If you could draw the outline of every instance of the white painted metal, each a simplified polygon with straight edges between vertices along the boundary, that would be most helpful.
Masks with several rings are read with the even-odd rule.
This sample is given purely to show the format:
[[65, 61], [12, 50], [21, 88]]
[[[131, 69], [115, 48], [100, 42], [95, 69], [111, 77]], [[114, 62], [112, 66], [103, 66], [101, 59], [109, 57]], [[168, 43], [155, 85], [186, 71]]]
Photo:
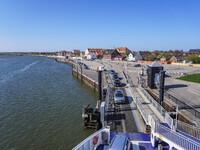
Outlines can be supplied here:
[[[104, 144], [109, 144], [110, 142], [110, 128], [108, 127], [104, 127], [106, 128], [103, 128], [93, 134], [84, 140], [74, 148], [72, 149], [75, 150], [94, 150], [99, 145], [103, 143]], [[108, 139], [103, 141], [102, 138], [102, 133], [106, 134], [105, 133], [108, 135]], [[95, 137], [98, 136], [98, 140], [97, 144], [94, 145], [93, 143], [94, 137]]]

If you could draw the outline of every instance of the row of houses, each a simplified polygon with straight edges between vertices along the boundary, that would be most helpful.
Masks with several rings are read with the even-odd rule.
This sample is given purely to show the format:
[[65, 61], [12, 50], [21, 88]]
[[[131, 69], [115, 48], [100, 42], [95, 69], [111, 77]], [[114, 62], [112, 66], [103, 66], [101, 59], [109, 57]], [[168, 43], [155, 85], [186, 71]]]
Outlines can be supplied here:
[[81, 57], [87, 59], [104, 59], [118, 61], [124, 61], [122, 60], [127, 59], [129, 61], [135, 61], [142, 60], [142, 56], [138, 53], [137, 53], [134, 55], [131, 50], [130, 50], [126, 47], [118, 47], [113, 49], [108, 49], [90, 48], [86, 49], [86, 51], [84, 52], [79, 51], [81, 50], [73, 50], [73, 52], [66, 51], [62, 51], [57, 53], [58, 56], [77, 57]]

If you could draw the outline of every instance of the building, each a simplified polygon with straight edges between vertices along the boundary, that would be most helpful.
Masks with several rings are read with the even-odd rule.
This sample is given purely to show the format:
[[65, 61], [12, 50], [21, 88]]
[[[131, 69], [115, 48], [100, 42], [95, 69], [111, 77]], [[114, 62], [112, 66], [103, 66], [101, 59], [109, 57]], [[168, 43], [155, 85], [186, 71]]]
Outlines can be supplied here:
[[87, 56], [90, 52], [95, 52], [97, 56], [97, 58], [101, 59], [102, 57], [103, 59], [103, 54], [107, 49], [91, 48], [87, 48], [89, 49], [86, 49], [85, 54], [86, 58]]
[[190, 49], [189, 52], [192, 53], [200, 53], [200, 49]]
[[80, 57], [83, 58], [85, 57], [85, 52], [80, 52]]
[[170, 60], [171, 62], [175, 62], [176, 63], [177, 62], [177, 58], [174, 56], [172, 56]]
[[133, 53], [129, 53], [127, 59], [129, 61], [134, 61], [134, 57]]
[[134, 57], [133, 61], [138, 62], [136, 61], [142, 60], [142, 56], [138, 53], [136, 53]]
[[160, 58], [160, 62], [166, 62], [166, 58], [165, 57], [161, 57], [163, 58]]
[[126, 58], [125, 57], [121, 56], [116, 56], [115, 58], [114, 56], [114, 61], [122, 61]]
[[73, 52], [74, 56], [79, 57], [81, 52], [79, 51], [81, 50], [73, 50]]
[[90, 52], [89, 54], [88, 52], [87, 59], [91, 60], [89, 59], [97, 59], [97, 56], [95, 52]]
[[120, 54], [121, 56], [126, 57], [127, 57], [130, 52], [131, 54], [131, 50], [130, 50], [126, 47], [118, 47], [114, 49], [117, 50]]
[[66, 51], [60, 51], [62, 52], [57, 52], [57, 56], [69, 56], [73, 53], [72, 52]]
[[120, 56], [121, 56], [119, 52], [117, 50], [113, 49], [106, 49], [108, 50], [104, 51], [103, 55], [103, 59], [108, 59], [113, 60], [115, 57]]

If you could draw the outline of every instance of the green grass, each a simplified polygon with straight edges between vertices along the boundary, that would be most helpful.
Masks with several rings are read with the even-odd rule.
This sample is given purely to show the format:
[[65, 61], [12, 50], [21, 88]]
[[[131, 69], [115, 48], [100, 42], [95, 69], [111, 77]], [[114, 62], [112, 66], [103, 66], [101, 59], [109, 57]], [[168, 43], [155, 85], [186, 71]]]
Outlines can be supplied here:
[[186, 81], [195, 82], [196, 83], [200, 83], [200, 73], [196, 74], [194, 74], [186, 76], [180, 77], [181, 78], [176, 78], [178, 79]]

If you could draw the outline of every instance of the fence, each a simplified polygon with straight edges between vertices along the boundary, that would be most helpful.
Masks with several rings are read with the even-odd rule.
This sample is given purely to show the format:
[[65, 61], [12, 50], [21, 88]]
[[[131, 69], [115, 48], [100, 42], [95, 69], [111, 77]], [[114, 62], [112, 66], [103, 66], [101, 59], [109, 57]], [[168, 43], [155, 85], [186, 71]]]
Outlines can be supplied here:
[[200, 150], [200, 144], [188, 137], [177, 132], [175, 132], [172, 130], [160, 124], [156, 123], [156, 133], [157, 133], [170, 141], [183, 148], [189, 150]]
[[138, 87], [139, 89], [144, 95], [151, 103], [154, 107], [155, 109], [159, 111], [163, 118], [163, 120], [165, 120], [171, 128], [172, 130], [173, 126], [173, 120], [169, 115], [167, 111], [154, 99], [147, 91], [140, 86]]
[[188, 109], [186, 110], [195, 116], [195, 117], [200, 118], [200, 112], [198, 111], [193, 107], [180, 100], [176, 98], [170, 94], [166, 92], [163, 94], [174, 102], [179, 105], [179, 107], [183, 109]]
[[[110, 137], [109, 139], [110, 135], [110, 128], [106, 127], [107, 128], [103, 128], [98, 131], [94, 133], [84, 140], [74, 148], [71, 150], [93, 150], [97, 148], [95, 147], [99, 147], [97, 146], [104, 142], [106, 144], [109, 144], [110, 140], [109, 141]], [[98, 140], [96, 145], [93, 144], [94, 137], [98, 137]], [[106, 139], [105, 138], [106, 135]], [[106, 143], [105, 142], [106, 140]]]
[[133, 99], [136, 104], [137, 108], [140, 112], [140, 113], [145, 121], [147, 124], [148, 122], [148, 111], [147, 113], [146, 109], [144, 109], [141, 102], [139, 101], [137, 96], [136, 96], [131, 88], [129, 88], [130, 92], [133, 97]]
[[177, 124], [177, 130], [180, 131], [181, 131], [188, 134], [189, 135], [194, 137], [198, 139], [200, 139], [200, 128], [193, 126], [189, 124], [185, 123], [181, 121], [178, 121]]
[[108, 87], [107, 90], [106, 96], [105, 109], [105, 113], [104, 122], [104, 126], [107, 126], [107, 122], [108, 112], [108, 108], [110, 100], [110, 87]]

